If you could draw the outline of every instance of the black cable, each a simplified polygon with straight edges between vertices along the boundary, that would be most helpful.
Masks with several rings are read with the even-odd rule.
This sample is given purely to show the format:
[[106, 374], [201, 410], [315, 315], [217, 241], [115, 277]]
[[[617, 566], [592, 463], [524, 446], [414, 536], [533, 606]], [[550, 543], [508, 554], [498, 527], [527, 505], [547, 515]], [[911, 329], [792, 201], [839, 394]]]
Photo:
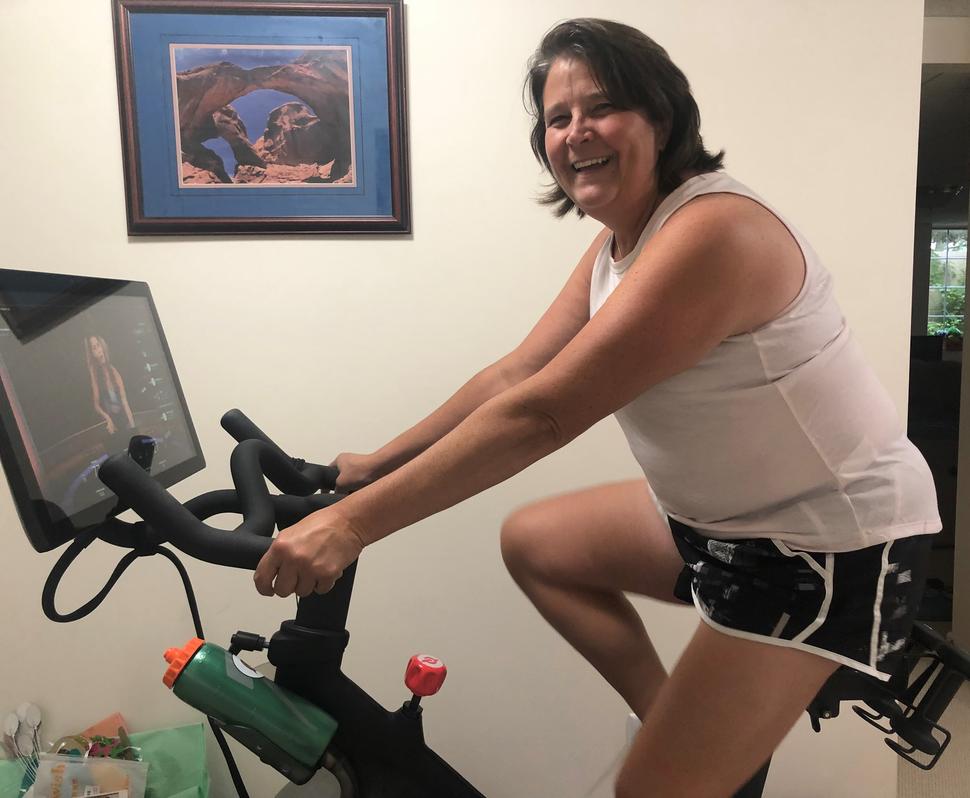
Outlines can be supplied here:
[[239, 798], [249, 798], [249, 797], [231, 752], [223, 734], [214, 721], [210, 716], [208, 719], [214, 736], [222, 752], [224, 757]]
[[155, 553], [160, 554], [169, 560], [174, 566], [178, 572], [182, 580], [186, 595], [196, 635], [200, 639], [205, 639], [202, 627], [197, 601], [191, 583], [189, 576], [184, 566], [174, 553], [166, 548], [160, 546], [156, 548]]
[[131, 552], [120, 561], [102, 591], [81, 607], [72, 612], [62, 615], [55, 609], [55, 597], [57, 588], [66, 571], [83, 550], [96, 538], [96, 532], [86, 531], [77, 535], [68, 547], [57, 560], [49, 575], [42, 592], [42, 608], [49, 619], [62, 623], [71, 622], [87, 616], [102, 602], [123, 572], [138, 556], [135, 552]]
[[70, 622], [86, 616], [92, 612], [104, 599], [127, 568], [141, 555], [132, 551], [124, 557], [119, 562], [102, 591], [83, 606], [71, 613], [62, 616], [54, 610], [52, 600], [51, 604], [52, 612], [48, 614], [52, 619], [61, 622]]
[[[190, 610], [196, 635], [200, 639], [205, 640], [197, 602], [189, 576], [184, 566], [174, 553], [165, 548], [158, 546], [154, 552], [162, 555], [170, 561], [178, 571], [184, 587]], [[222, 731], [211, 716], [207, 716], [213, 735], [222, 752], [233, 783], [239, 798], [250, 798], [248, 794], [231, 751]]]
[[[46, 582], [42, 597], [42, 605], [47, 617], [56, 622], [71, 622], [89, 615], [100, 605], [128, 567], [139, 557], [160, 554], [171, 562], [179, 573], [186, 595], [196, 635], [199, 639], [205, 639], [197, 602], [189, 576], [184, 566], [172, 551], [159, 545], [150, 545], [129, 552], [119, 561], [103, 589], [93, 598], [75, 611], [65, 614], [58, 613], [54, 605], [57, 587], [69, 567], [77, 557], [97, 536], [93, 533], [85, 533], [78, 536], [58, 560]], [[211, 716], [207, 716], [214, 737], [222, 752], [239, 798], [250, 798], [222, 731]]]

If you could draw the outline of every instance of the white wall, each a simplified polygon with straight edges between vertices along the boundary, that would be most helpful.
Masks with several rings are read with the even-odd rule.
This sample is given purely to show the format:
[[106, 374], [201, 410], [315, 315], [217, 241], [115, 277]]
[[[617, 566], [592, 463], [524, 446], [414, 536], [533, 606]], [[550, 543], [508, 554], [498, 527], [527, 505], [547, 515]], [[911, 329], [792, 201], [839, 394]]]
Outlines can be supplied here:
[[[835, 274], [843, 308], [902, 410], [905, 402], [922, 10], [919, 0], [805, 3], [800, 0], [735, 0], [731, 2], [630, 0], [464, 3], [453, 0], [412, 0], [408, 7], [410, 116], [415, 234], [382, 240], [327, 237], [128, 239], [126, 233], [109, 3], [6, 1], [0, 7], [0, 102], [6, 131], [0, 193], [1, 265], [148, 280], [153, 290], [211, 468], [176, 488], [182, 498], [227, 484], [228, 441], [216, 423], [223, 410], [239, 405], [293, 453], [322, 461], [339, 451], [375, 448], [435, 405], [477, 368], [515, 345], [551, 298], [596, 229], [591, 222], [557, 221], [531, 201], [541, 182], [527, 144], [528, 122], [519, 100], [525, 60], [543, 32], [557, 20], [594, 12], [640, 26], [665, 45], [694, 83], [709, 147], [727, 149], [729, 169], [783, 210], [808, 235]], [[631, 475], [637, 470], [613, 421], [603, 422], [576, 443], [512, 480], [365, 552], [350, 617], [349, 672], [389, 707], [406, 698], [401, 678], [409, 654], [423, 650], [445, 658], [451, 674], [442, 694], [427, 702], [426, 727], [432, 743], [489, 796], [608, 796], [609, 778], [589, 792], [612, 763], [623, 740], [624, 706], [537, 616], [504, 573], [497, 545], [499, 523], [511, 507], [554, 491]], [[51, 738], [120, 709], [136, 730], [185, 722], [196, 716], [161, 688], [162, 650], [193, 636], [176, 575], [164, 561], [139, 561], [95, 615], [73, 625], [52, 625], [39, 611], [40, 590], [55, 557], [30, 550], [5, 489], [0, 499], [4, 655], [0, 661], [0, 712], [30, 698], [44, 706]], [[876, 734], [848, 712], [816, 738], [802, 721], [779, 751], [768, 796], [894, 796], [896, 760]], [[222, 642], [238, 627], [269, 633], [294, 609], [289, 602], [258, 597], [247, 574], [190, 563], [209, 637]], [[696, 623], [692, 609], [659, 607], [645, 600], [638, 603], [666, 662], [673, 664]], [[102, 586], [120, 552], [96, 544], [68, 576], [60, 607], [75, 607]], [[242, 754], [253, 795], [269, 795], [279, 779]], [[222, 765], [211, 755], [217, 796], [231, 794]]]

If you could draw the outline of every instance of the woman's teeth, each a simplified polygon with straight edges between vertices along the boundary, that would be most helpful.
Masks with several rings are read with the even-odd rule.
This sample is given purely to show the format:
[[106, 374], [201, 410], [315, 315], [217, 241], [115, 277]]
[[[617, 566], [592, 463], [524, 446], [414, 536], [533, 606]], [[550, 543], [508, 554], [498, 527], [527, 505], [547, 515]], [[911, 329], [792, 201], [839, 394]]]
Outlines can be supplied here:
[[606, 157], [602, 157], [590, 159], [573, 163], [573, 169], [576, 171], [580, 171], [587, 168], [606, 164], [610, 159], [608, 156]]

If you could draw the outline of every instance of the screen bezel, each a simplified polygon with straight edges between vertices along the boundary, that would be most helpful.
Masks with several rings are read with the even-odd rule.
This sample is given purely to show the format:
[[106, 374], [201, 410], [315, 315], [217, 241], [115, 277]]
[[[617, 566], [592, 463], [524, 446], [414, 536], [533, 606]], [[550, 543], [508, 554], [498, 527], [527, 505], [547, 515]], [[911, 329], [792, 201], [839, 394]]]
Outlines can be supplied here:
[[[21, 436], [15, 412], [5, 386], [0, 386], [0, 458], [21, 523], [33, 548], [39, 552], [50, 551], [73, 539], [78, 533], [95, 527], [125, 509], [114, 494], [68, 517], [55, 505], [38, 497], [43, 495]], [[52, 327], [37, 320], [50, 313], [51, 317], [72, 315], [95, 304], [99, 299], [111, 295], [145, 299], [169, 370], [195, 456], [151, 476], [166, 489], [206, 467], [204, 457], [175, 366], [148, 284], [143, 282], [86, 277], [71, 275], [8, 269], [0, 269], [0, 302], [10, 304], [6, 293], [12, 281], [22, 283], [31, 279], [54, 281], [58, 278], [72, 281], [66, 290], [50, 292], [51, 301], [48, 306], [32, 308], [28, 315], [34, 328]], [[8, 314], [3, 315], [13, 333], [17, 333]], [[32, 338], [38, 333], [33, 330], [25, 337]]]

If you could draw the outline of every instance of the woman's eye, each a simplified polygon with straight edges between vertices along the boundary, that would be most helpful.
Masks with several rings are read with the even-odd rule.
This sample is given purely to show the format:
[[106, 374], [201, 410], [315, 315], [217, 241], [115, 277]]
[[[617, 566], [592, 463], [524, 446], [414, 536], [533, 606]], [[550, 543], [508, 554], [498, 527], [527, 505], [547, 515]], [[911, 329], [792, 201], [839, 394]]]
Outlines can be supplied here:
[[614, 107], [612, 103], [604, 102], [597, 104], [594, 108], [594, 113], [606, 113], [612, 110]]
[[551, 118], [546, 123], [546, 127], [559, 127], [567, 122], [567, 118], [563, 115], [559, 115]]

